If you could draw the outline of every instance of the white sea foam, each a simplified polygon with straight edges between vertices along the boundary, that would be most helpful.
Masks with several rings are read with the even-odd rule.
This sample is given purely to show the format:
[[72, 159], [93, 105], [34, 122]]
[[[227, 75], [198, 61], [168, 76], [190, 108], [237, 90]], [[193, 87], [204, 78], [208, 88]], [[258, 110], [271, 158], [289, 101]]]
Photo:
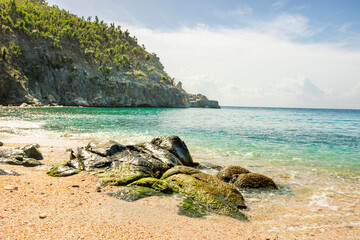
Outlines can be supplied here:
[[311, 196], [311, 203], [310, 201], [309, 206], [327, 207], [328, 208], [332, 210], [337, 211], [339, 207], [330, 205], [329, 200], [329, 198], [326, 193], [322, 193], [324, 194], [315, 194]]

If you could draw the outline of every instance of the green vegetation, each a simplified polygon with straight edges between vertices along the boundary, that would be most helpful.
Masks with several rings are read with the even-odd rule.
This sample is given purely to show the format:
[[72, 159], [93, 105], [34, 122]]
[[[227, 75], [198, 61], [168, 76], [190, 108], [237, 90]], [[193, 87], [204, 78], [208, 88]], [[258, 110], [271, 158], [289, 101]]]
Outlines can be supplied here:
[[[138, 46], [136, 37], [131, 37], [128, 30], [123, 31], [120, 26], [117, 26], [113, 23], [110, 24], [106, 23], [95, 16], [93, 22], [91, 17], [85, 18], [80, 18], [72, 14], [65, 10], [61, 10], [58, 6], [48, 6], [44, 0], [0, 0], [0, 31], [3, 33], [11, 33], [15, 36], [20, 35], [30, 40], [35, 40], [44, 39], [51, 48], [55, 50], [61, 50], [65, 47], [72, 47], [81, 51], [88, 60], [96, 64], [105, 77], [108, 77], [112, 69], [128, 71], [129, 70], [139, 70], [148, 72], [147, 69], [155, 70], [154, 66], [143, 67], [145, 61], [149, 62], [153, 56], [146, 51], [144, 46]], [[1, 50], [1, 57], [3, 61], [11, 61], [13, 56], [17, 58], [22, 55], [23, 51], [16, 41], [12, 41], [0, 44]], [[159, 74], [163, 74], [162, 68]], [[164, 80], [160, 82], [166, 82], [166, 76]]]

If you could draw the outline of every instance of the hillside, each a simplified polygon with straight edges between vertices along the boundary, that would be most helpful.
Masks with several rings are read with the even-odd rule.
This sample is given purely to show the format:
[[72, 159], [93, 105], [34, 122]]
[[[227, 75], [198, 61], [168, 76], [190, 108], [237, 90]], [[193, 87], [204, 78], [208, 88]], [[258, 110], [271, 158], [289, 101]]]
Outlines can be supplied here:
[[147, 52], [144, 46], [139, 46], [136, 37], [131, 37], [128, 30], [124, 30], [114, 24], [108, 24], [97, 18], [80, 18], [55, 6], [49, 6], [42, 0], [0, 0], [0, 91], [0, 105], [19, 105], [23, 103], [38, 105], [52, 105], [114, 107], [189, 107], [189, 95], [183, 90], [175, 87], [173, 80], [165, 71], [156, 54]]

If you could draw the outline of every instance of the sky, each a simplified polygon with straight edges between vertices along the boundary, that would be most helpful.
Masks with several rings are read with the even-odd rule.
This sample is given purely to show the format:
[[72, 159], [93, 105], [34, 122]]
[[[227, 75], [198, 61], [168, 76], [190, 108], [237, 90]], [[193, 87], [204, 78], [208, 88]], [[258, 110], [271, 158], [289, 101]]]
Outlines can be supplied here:
[[337, 108], [360, 109], [360, 0], [245, 0], [151, 0], [47, 0], [48, 5], [55, 5], [81, 17], [97, 16], [106, 22], [120, 25], [123, 30], [128, 29], [131, 36], [136, 36], [140, 45], [144, 44], [147, 51], [156, 53], [170, 76], [183, 83], [183, 88], [190, 93], [203, 93], [210, 99], [218, 100], [221, 106], [287, 107], [308, 108]]

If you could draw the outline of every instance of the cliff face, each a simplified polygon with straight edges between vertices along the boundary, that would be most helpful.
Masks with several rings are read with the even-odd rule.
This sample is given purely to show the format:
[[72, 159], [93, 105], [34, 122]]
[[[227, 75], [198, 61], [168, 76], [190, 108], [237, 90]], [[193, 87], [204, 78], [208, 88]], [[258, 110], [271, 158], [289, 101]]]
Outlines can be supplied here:
[[107, 24], [95, 17], [95, 21], [87, 20], [75, 16], [64, 10], [48, 6], [44, 1], [36, 0], [31, 1], [19, 0], [0, 0], [0, 105], [19, 105], [23, 103], [38, 105], [54, 105], [108, 107], [188, 107], [188, 95], [173, 85], [173, 80], [165, 71], [157, 56], [146, 51], [144, 46], [138, 46], [136, 37], [131, 37], [128, 31], [124, 31], [112, 24]]
[[[94, 63], [90, 58], [83, 55], [78, 48], [71, 45], [65, 45], [61, 50], [50, 47], [47, 41], [39, 37], [30, 39], [20, 35], [2, 35], [1, 41], [8, 42], [12, 41], [21, 48], [22, 54], [17, 58], [12, 58], [10, 63], [0, 63], [0, 105], [19, 105], [23, 103], [42, 105], [55, 104], [71, 106], [124, 107], [188, 107], [188, 96], [168, 82], [160, 82], [162, 75], [160, 71], [154, 71], [146, 75], [140, 70], [132, 71], [128, 69], [110, 69], [99, 71], [99, 64]], [[162, 66], [157, 57], [153, 56], [151, 60], [152, 65]]]

